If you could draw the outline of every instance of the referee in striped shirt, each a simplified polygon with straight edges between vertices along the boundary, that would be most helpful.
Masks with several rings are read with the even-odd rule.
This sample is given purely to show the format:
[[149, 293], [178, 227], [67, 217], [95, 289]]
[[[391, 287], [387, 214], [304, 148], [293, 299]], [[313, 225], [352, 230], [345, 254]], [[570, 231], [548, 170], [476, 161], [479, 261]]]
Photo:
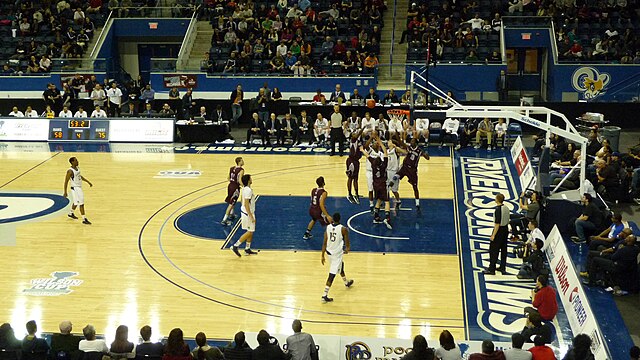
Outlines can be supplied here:
[[340, 105], [334, 105], [334, 113], [331, 114], [330, 121], [330, 128], [331, 126], [330, 135], [331, 156], [335, 156], [335, 143], [338, 142], [339, 151], [339, 155], [343, 156], [344, 139], [343, 124], [344, 118], [340, 111]]

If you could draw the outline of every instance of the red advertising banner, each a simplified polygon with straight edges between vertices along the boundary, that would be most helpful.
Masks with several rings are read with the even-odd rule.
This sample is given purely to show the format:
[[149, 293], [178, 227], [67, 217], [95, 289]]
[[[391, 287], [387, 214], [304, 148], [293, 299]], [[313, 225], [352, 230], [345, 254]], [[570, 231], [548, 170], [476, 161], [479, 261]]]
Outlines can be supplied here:
[[175, 87], [182, 88], [197, 88], [197, 75], [164, 75], [163, 79], [164, 87], [167, 88], [171, 88]]

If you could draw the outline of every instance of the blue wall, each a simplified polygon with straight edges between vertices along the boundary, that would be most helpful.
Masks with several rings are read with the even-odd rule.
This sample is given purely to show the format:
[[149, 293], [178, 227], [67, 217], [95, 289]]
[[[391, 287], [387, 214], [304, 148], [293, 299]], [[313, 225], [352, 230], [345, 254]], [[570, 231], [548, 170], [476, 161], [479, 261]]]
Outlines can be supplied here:
[[[466, 64], [438, 64], [437, 66], [429, 68], [429, 81], [439, 88], [443, 91], [452, 91], [456, 99], [465, 100], [465, 92], [470, 91], [493, 92], [497, 91], [496, 86], [496, 82], [501, 70], [506, 70], [506, 65]], [[410, 80], [410, 74], [412, 70], [420, 73], [425, 68], [414, 66], [407, 66], [407, 85]], [[420, 80], [420, 85], [424, 85]]]
[[[177, 37], [184, 37], [188, 28], [191, 19], [181, 18], [179, 19], [146, 19], [142, 21], [139, 19], [115, 19], [112, 27], [116, 37], [130, 37], [141, 38], [141, 40], [151, 40], [148, 38]], [[149, 23], [158, 23], [157, 29], [150, 29]]]
[[[506, 48], [546, 48], [550, 46], [550, 38], [549, 29], [526, 29], [513, 28], [504, 30], [504, 39]], [[524, 34], [530, 34], [530, 40], [523, 40], [522, 35]]]
[[[262, 87], [264, 82], [268, 82], [270, 89], [277, 87], [282, 92], [315, 92], [316, 89], [321, 89], [326, 96], [334, 89], [336, 84], [340, 84], [344, 92], [351, 93], [354, 88], [358, 88], [360, 93], [364, 96], [368, 93], [368, 89], [375, 86], [374, 77], [323, 77], [319, 78], [269, 77], [227, 77], [223, 78], [219, 77], [208, 77], [204, 74], [197, 74], [197, 86], [194, 90], [200, 92], [204, 91], [213, 92], [229, 92], [229, 95], [239, 83], [249, 93], [256, 91]], [[163, 77], [173, 75], [169, 73], [151, 73], [151, 83], [155, 90], [168, 92], [170, 90], [163, 87]]]
[[[567, 92], [578, 93], [580, 100], [607, 102], [615, 101], [620, 102], [630, 101], [634, 96], [638, 96], [640, 81], [640, 66], [636, 65], [613, 65], [591, 64], [577, 65], [551, 64], [549, 82], [551, 84], [550, 95], [552, 101], [561, 101], [563, 92]], [[585, 77], [594, 80], [600, 80], [602, 85], [604, 85], [603, 91], [590, 92], [585, 90], [584, 81]]]

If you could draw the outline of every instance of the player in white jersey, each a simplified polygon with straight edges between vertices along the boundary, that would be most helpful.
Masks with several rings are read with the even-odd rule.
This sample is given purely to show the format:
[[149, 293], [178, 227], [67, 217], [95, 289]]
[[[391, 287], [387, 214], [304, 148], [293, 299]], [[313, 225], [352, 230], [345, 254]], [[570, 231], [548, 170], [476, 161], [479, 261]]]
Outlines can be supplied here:
[[401, 141], [396, 134], [388, 143], [388, 148], [387, 152], [388, 156], [387, 175], [387, 183], [390, 189], [394, 196], [395, 203], [394, 207], [397, 212], [400, 208], [401, 204], [400, 196], [398, 190], [398, 186], [391, 186], [393, 178], [399, 170], [400, 166], [399, 161], [401, 155], [406, 155], [407, 151], [400, 146]]
[[84, 203], [84, 195], [82, 187], [82, 181], [87, 182], [91, 188], [92, 187], [92, 183], [81, 175], [78, 165], [79, 163], [76, 157], [72, 157], [68, 160], [71, 166], [66, 173], [64, 185], [64, 197], [68, 196], [67, 190], [69, 182], [71, 182], [71, 189], [73, 196], [73, 204], [67, 217], [74, 219], [79, 219], [74, 213], [76, 207], [79, 207], [83, 219], [82, 224], [92, 224], [86, 217]]
[[332, 217], [333, 222], [327, 226], [322, 247], [321, 264], [325, 265], [325, 253], [329, 255], [330, 265], [329, 275], [327, 280], [322, 298], [323, 302], [330, 302], [334, 299], [328, 297], [328, 293], [336, 275], [339, 272], [347, 289], [353, 285], [354, 280], [348, 280], [345, 275], [343, 259], [343, 254], [347, 254], [350, 250], [350, 243], [347, 228], [340, 224], [340, 213], [335, 213]]
[[379, 155], [378, 151], [371, 147], [370, 147], [373, 137], [369, 137], [365, 144], [361, 147], [360, 151], [363, 152], [365, 151], [368, 152], [369, 156], [365, 158], [365, 173], [367, 182], [369, 203], [370, 207], [370, 211], [372, 212], [374, 211], [373, 190], [373, 175], [372, 168], [371, 159], [376, 157]]
[[250, 255], [254, 255], [258, 253], [251, 249], [251, 244], [256, 225], [255, 210], [255, 203], [256, 201], [255, 196], [251, 187], [252, 183], [251, 175], [245, 174], [240, 178], [243, 186], [242, 191], [241, 222], [242, 228], [245, 232], [231, 248], [234, 253], [239, 257], [241, 257], [241, 255], [238, 248], [242, 243], [246, 241], [245, 254]]

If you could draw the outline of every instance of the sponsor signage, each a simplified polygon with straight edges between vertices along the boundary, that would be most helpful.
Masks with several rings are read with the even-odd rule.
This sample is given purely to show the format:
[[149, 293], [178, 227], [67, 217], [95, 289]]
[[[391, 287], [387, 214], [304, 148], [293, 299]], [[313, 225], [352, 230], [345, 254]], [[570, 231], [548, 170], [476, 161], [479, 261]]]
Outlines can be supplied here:
[[592, 340], [592, 351], [596, 359], [608, 359], [609, 357], [603, 335], [597, 324], [593, 311], [591, 309], [579, 278], [558, 228], [555, 225], [547, 237], [548, 247], [546, 252], [549, 263], [557, 289], [557, 293], [560, 298], [568, 318], [571, 329], [573, 334], [579, 334], [583, 333], [590, 336]]
[[192, 89], [197, 87], [197, 75], [174, 75], [163, 75], [163, 83], [165, 88], [179, 87], [180, 88], [190, 88]]
[[[324, 359], [347, 360], [399, 360], [412, 350], [412, 339], [396, 339], [374, 338], [351, 336], [338, 336], [316, 335], [312, 334], [314, 341], [319, 348], [319, 358]], [[481, 352], [482, 341], [457, 341], [456, 343], [461, 351], [463, 359], [468, 357], [471, 353]], [[246, 334], [247, 343], [253, 348], [258, 346], [256, 338], [257, 333], [247, 333]], [[289, 335], [277, 334], [270, 334], [277, 339], [280, 346], [286, 351], [286, 339]], [[497, 350], [505, 350], [511, 348], [511, 342], [493, 342]], [[436, 339], [426, 339], [430, 347], [439, 347], [439, 341]], [[525, 344], [524, 349], [530, 348], [533, 344]], [[559, 350], [555, 349], [556, 354], [559, 354]]]
[[158, 172], [153, 178], [160, 178], [169, 179], [167, 178], [176, 179], [194, 179], [199, 177], [203, 174], [200, 170], [188, 169], [180, 169], [176, 170], [163, 170]]
[[83, 280], [75, 278], [80, 273], [71, 271], [56, 271], [50, 274], [50, 277], [31, 279], [30, 283], [31, 287], [23, 290], [23, 294], [34, 296], [55, 296], [66, 295], [74, 291], [72, 288], [82, 284]]
[[35, 118], [15, 118], [12, 117], [8, 118], [0, 118], [0, 141], [8, 140], [15, 141], [47, 141], [49, 126], [49, 121], [45, 119]]
[[144, 119], [128, 120], [125, 119], [121, 120], [110, 120], [110, 132], [109, 141], [120, 142], [172, 142], [174, 133], [174, 119]]
[[520, 184], [520, 188], [524, 190], [532, 187], [534, 183], [535, 175], [527, 153], [523, 146], [522, 141], [519, 135], [511, 148], [511, 156], [517, 172]]

